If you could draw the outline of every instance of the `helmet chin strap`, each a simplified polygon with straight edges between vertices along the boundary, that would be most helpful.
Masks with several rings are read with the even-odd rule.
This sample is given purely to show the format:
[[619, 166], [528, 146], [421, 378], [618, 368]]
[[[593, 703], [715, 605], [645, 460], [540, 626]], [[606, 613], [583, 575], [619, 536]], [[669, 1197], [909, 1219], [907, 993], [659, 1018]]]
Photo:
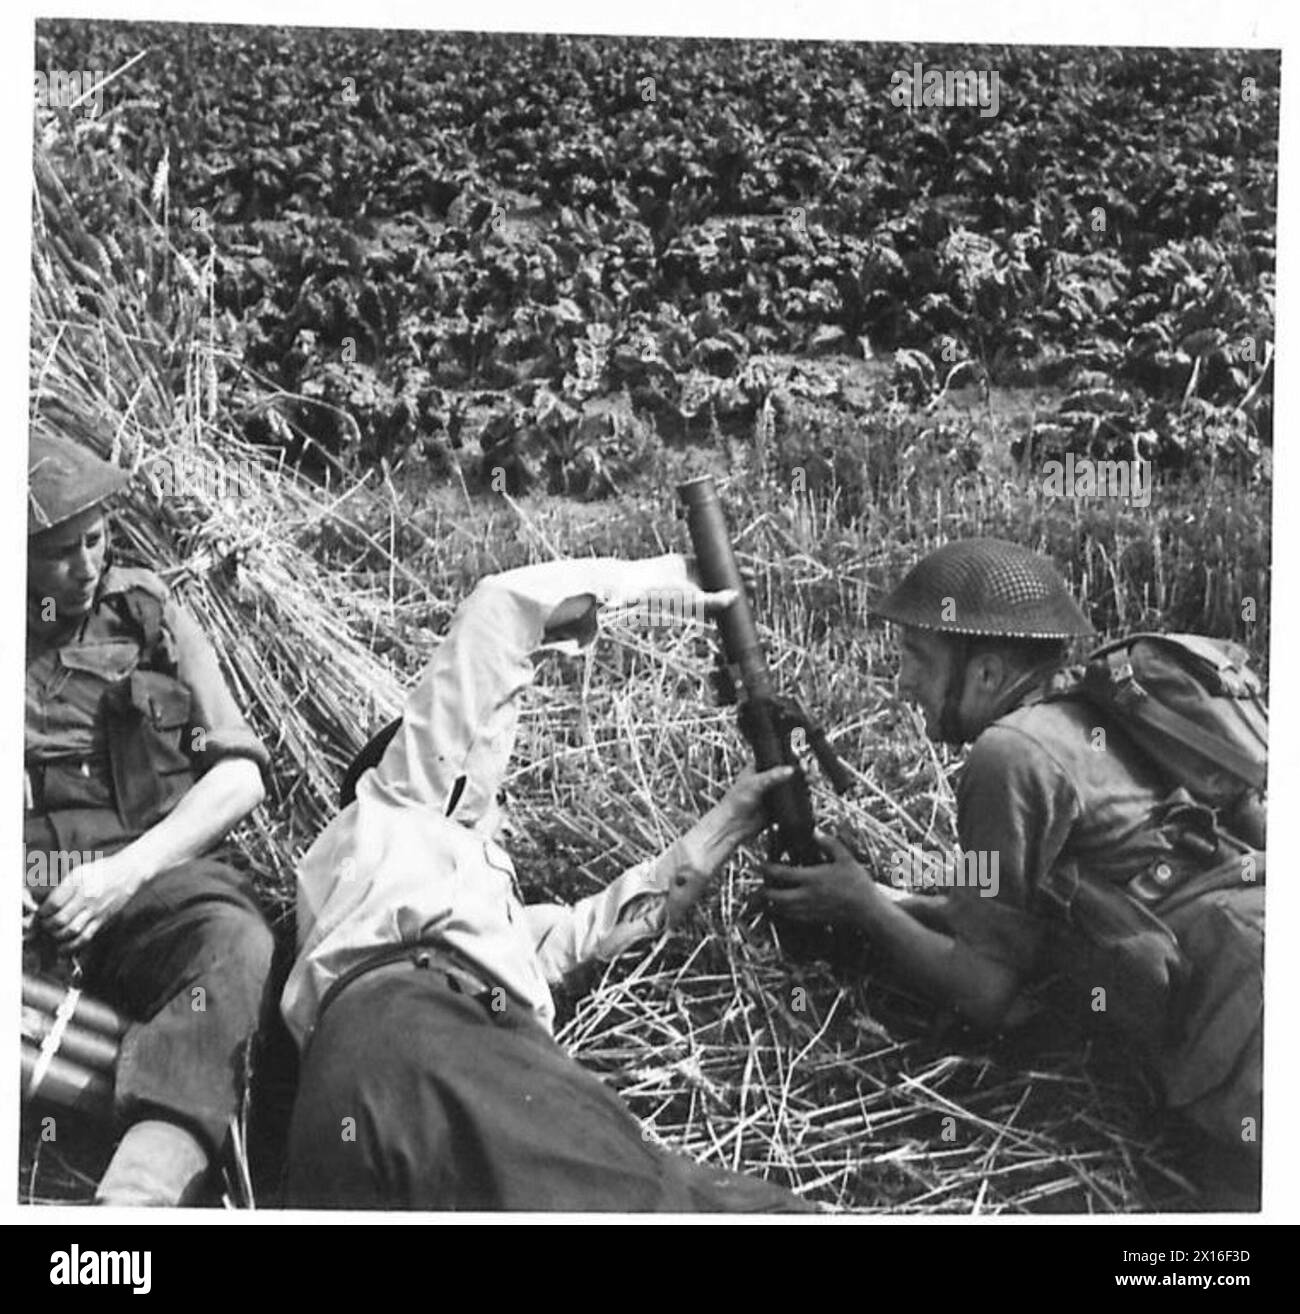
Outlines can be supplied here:
[[957, 745], [964, 743], [966, 739], [962, 726], [959, 710], [971, 648], [971, 637], [964, 635], [952, 635], [952, 660], [939, 716], [938, 729], [942, 742]]
[[[959, 709], [974, 641], [971, 636], [953, 635], [953, 660], [940, 712], [938, 729], [943, 742], [956, 745], [962, 744], [972, 737], [966, 733]], [[1047, 678], [1057, 666], [1057, 662], [1046, 662], [1023, 673], [1004, 689], [986, 723], [991, 723], [1013, 709], [1029, 691]]]

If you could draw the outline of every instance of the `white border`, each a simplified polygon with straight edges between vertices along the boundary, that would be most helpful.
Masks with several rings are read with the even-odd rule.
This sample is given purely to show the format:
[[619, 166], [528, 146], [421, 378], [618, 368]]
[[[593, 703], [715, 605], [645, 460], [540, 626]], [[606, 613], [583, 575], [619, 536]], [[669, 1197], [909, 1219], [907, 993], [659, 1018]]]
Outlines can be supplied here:
[[[24, 466], [29, 320], [31, 77], [35, 17], [44, 16], [318, 26], [678, 35], [1081, 45], [1281, 47], [1284, 53], [1279, 219], [1279, 361], [1300, 348], [1300, 298], [1295, 293], [1295, 219], [1300, 203], [1297, 152], [1297, 96], [1289, 64], [1298, 57], [1292, 0], [1143, 0], [1063, 0], [980, 3], [847, 4], [801, 0], [660, 0], [655, 5], [613, 6], [606, 0], [545, 0], [545, 7], [522, 0], [480, 0], [471, 7], [439, 0], [375, 0], [361, 8], [352, 0], [223, 0], [219, 3], [57, 3], [38, 6], [22, 0], [4, 5], [1, 93], [4, 192], [0, 258], [4, 263], [0, 391], [11, 439], [0, 446], [0, 523], [16, 565], [3, 571], [4, 608], [12, 624], [0, 628], [0, 743], [21, 742], [20, 663], [23, 601]], [[1290, 945], [1300, 926], [1300, 872], [1289, 871], [1288, 856], [1300, 852], [1300, 808], [1288, 806], [1290, 786], [1300, 786], [1300, 683], [1289, 678], [1300, 666], [1294, 591], [1300, 519], [1284, 514], [1291, 494], [1300, 499], [1300, 460], [1287, 441], [1296, 411], [1296, 374], [1278, 369], [1276, 468], [1274, 547], [1270, 852], [1274, 874], [1268, 893], [1269, 942], [1267, 956], [1266, 1205], [1263, 1222], [1300, 1219], [1300, 1118], [1292, 1113], [1300, 1096], [1292, 1008], [1300, 1007], [1300, 955]], [[18, 1208], [11, 1193], [17, 1176], [17, 1062], [0, 1069], [0, 1220], [56, 1225], [88, 1222], [82, 1209]], [[114, 1210], [102, 1217], [176, 1225], [219, 1218], [233, 1226], [302, 1220], [369, 1225], [426, 1221], [419, 1216], [355, 1213], [320, 1215], [277, 1210], [241, 1215], [208, 1211], [132, 1214]], [[0, 1055], [17, 1053], [19, 950], [16, 897], [3, 901], [5, 934], [0, 937]], [[0, 800], [16, 800], [3, 814], [4, 846], [17, 867], [20, 766], [16, 750], [0, 754]], [[961, 1219], [909, 1216], [866, 1220], [880, 1225], [1051, 1225], [1052, 1219]], [[1207, 1215], [1094, 1218], [1096, 1226], [1130, 1226], [1182, 1217], [1194, 1225]], [[834, 1225], [858, 1220], [826, 1218], [812, 1221]]]

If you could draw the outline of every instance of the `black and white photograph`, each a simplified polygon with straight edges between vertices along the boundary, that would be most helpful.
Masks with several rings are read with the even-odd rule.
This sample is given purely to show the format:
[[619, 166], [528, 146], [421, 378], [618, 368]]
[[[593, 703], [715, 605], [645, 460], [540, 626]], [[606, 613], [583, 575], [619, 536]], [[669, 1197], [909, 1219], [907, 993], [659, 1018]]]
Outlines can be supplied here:
[[[1274, 623], [1273, 515], [1282, 49], [1263, 38], [1059, 41], [897, 35], [757, 35], [740, 14], [717, 36], [550, 30], [540, 9], [510, 30], [473, 30], [474, 12], [385, 24], [382, 12], [269, 8], [261, 20], [37, 16], [22, 41], [34, 75], [30, 172], [7, 203], [30, 237], [20, 1080], [8, 1127], [23, 1221], [89, 1205], [124, 1223], [156, 1211], [411, 1215], [1050, 1218], [1193, 1215], [1254, 1222], [1285, 1167], [1269, 1150], [1264, 1071], [1286, 1045], [1288, 1000], [1271, 986], [1264, 1046], [1268, 823], [1270, 692], [1290, 666]], [[50, 1282], [95, 1282], [93, 1251], [56, 1259]]]

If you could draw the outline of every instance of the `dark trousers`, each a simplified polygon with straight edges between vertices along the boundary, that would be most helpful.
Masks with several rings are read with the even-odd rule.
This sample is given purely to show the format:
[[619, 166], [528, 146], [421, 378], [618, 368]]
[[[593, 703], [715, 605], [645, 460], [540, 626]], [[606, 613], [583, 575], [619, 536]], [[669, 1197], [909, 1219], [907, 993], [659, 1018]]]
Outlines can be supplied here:
[[566, 1054], [526, 1010], [513, 1002], [495, 1012], [488, 996], [472, 996], [436, 965], [422, 970], [405, 961], [372, 971], [346, 986], [323, 1015], [304, 1056], [289, 1138], [286, 1204], [291, 1206], [447, 1210], [730, 1212], [789, 1212], [811, 1208], [783, 1188], [737, 1174], [702, 1167], [648, 1143], [635, 1119], [613, 1092]]
[[203, 857], [167, 871], [148, 882], [94, 940], [83, 960], [85, 989], [137, 1020], [124, 1036], [116, 1074], [115, 1111], [123, 1123], [158, 1115], [186, 1125], [203, 1139], [212, 1154], [220, 1148], [239, 1103], [246, 1051], [260, 1024], [273, 947], [271, 935], [239, 873], [220, 861]]
[[[135, 1020], [123, 1039], [117, 1067], [114, 1096], [115, 1113], [122, 1126], [146, 1117], [160, 1117], [182, 1124], [201, 1137], [212, 1154], [220, 1148], [239, 1102], [246, 1048], [262, 1019], [273, 939], [258, 910], [246, 877], [217, 857], [203, 857], [172, 868], [145, 884], [82, 952], [83, 989]], [[69, 850], [115, 852], [130, 838], [110, 810], [89, 808], [51, 817], [29, 816], [25, 826], [26, 849], [50, 852]]]

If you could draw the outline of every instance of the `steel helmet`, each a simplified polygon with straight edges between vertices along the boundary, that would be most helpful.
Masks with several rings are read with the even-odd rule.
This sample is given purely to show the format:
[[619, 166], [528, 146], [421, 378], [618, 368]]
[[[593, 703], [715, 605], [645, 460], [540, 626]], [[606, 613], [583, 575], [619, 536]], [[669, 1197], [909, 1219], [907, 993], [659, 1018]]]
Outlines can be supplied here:
[[130, 479], [128, 472], [103, 460], [82, 444], [60, 434], [34, 433], [30, 436], [28, 468], [28, 536], [51, 529], [98, 505], [120, 491]]
[[884, 600], [869, 610], [872, 615], [904, 625], [958, 635], [1018, 638], [1066, 639], [1096, 632], [1071, 595], [1054, 564], [1047, 557], [1010, 542], [993, 538], [958, 539], [933, 551], [916, 564]]

